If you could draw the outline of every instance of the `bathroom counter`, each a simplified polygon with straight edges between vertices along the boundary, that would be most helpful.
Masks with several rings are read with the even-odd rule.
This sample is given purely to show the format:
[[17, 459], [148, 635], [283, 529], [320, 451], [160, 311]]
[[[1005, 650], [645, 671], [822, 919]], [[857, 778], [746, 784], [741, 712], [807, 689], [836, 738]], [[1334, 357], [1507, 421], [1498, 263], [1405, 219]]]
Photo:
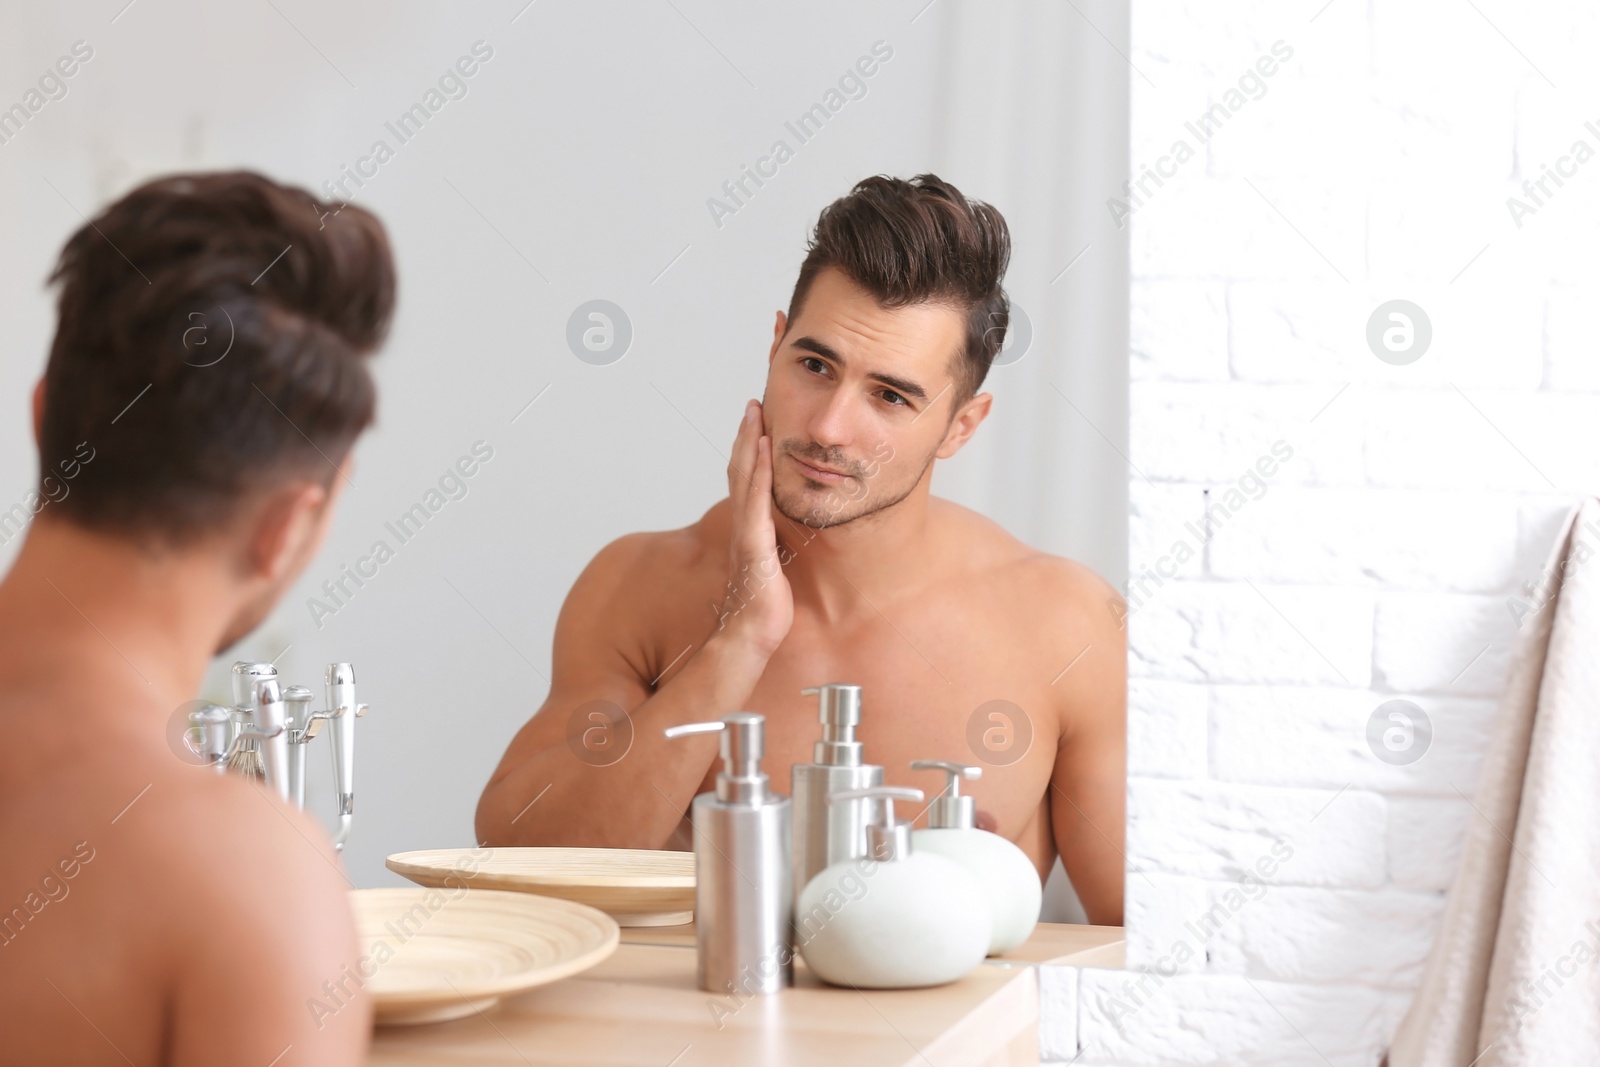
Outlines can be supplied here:
[[[990, 963], [1014, 963], [1053, 964], [1115, 969], [1123, 968], [1124, 931], [1122, 927], [1040, 922], [1027, 941], [1010, 951], [991, 958]], [[696, 926], [692, 923], [672, 926], [622, 928], [622, 943], [676, 945], [694, 947]]]
[[948, 985], [916, 990], [855, 990], [827, 986], [808, 973], [803, 960], [795, 960], [795, 986], [776, 995], [739, 1001], [698, 990], [692, 926], [626, 929], [615, 953], [589, 971], [506, 999], [482, 1014], [457, 1021], [412, 1027], [381, 1027], [375, 1032], [368, 1064], [395, 1067], [465, 1063], [514, 1067], [603, 1063], [611, 1067], [711, 1067], [757, 1064], [830, 1067], [1007, 1067], [1038, 1064], [1038, 980], [1033, 964], [1046, 963], [1097, 966], [1120, 965], [1121, 928], [1040, 924], [1030, 941]]

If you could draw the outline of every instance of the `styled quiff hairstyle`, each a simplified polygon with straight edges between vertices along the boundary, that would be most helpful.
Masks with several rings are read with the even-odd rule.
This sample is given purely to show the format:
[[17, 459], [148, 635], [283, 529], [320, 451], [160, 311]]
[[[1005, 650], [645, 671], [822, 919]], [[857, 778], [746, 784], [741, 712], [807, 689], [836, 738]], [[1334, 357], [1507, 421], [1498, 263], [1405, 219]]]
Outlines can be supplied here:
[[49, 281], [59, 286], [59, 320], [46, 369], [40, 440], [40, 480], [60, 477], [56, 464], [89, 454], [53, 511], [83, 527], [179, 544], [226, 526], [249, 495], [295, 477], [313, 476], [329, 484], [356, 438], [375, 419], [375, 387], [365, 361], [384, 339], [395, 301], [395, 270], [383, 225], [358, 206], [326, 204], [307, 192], [247, 171], [166, 176], [138, 186], [69, 238]]
[[887, 309], [926, 303], [947, 304], [967, 317], [962, 349], [953, 355], [952, 375], [956, 396], [951, 415], [976, 394], [1004, 340], [1009, 321], [1009, 300], [1001, 284], [1010, 258], [1010, 237], [1003, 215], [989, 204], [966, 198], [955, 186], [927, 172], [906, 180], [880, 175], [861, 180], [848, 194], [826, 207], [820, 215], [794, 288], [786, 319], [793, 323], [817, 274], [828, 267], [837, 269]]

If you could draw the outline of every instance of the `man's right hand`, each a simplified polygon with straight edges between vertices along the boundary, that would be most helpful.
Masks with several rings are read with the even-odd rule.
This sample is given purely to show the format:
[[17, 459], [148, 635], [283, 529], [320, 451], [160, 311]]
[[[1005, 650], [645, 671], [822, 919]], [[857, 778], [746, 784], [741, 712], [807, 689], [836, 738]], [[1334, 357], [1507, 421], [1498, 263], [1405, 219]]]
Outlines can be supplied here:
[[729, 543], [729, 576], [725, 598], [719, 613], [719, 631], [767, 656], [773, 654], [790, 629], [794, 614], [792, 591], [782, 569], [771, 511], [774, 477], [771, 438], [763, 434], [763, 414], [760, 402], [750, 400], [737, 433], [728, 469], [732, 527]]

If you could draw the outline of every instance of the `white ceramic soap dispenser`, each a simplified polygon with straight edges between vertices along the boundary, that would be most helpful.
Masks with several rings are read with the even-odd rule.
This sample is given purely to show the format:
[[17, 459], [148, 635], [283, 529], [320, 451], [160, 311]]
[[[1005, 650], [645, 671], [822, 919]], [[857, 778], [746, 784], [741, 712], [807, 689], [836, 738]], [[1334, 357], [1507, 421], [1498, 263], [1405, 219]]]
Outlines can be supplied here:
[[900, 787], [878, 786], [831, 793], [830, 801], [881, 799], [883, 823], [870, 822], [866, 828], [868, 855], [838, 862], [824, 869], [806, 884], [795, 903], [794, 934], [801, 955], [812, 972], [828, 983], [864, 988], [909, 988], [938, 985], [959, 979], [983, 961], [990, 942], [990, 914], [984, 890], [962, 865], [934, 852], [922, 853], [913, 849], [910, 823], [895, 821], [892, 801], [922, 801], [923, 791]]
[[913, 770], [939, 770], [948, 776], [946, 789], [930, 804], [928, 826], [911, 834], [918, 854], [935, 853], [961, 863], [981, 885], [990, 904], [992, 915], [991, 939], [987, 953], [993, 955], [1017, 947], [1033, 933], [1042, 905], [1042, 882], [1033, 863], [1022, 850], [1005, 837], [976, 827], [974, 797], [960, 795], [960, 779], [978, 779], [982, 767], [942, 761], [921, 760], [910, 763]]

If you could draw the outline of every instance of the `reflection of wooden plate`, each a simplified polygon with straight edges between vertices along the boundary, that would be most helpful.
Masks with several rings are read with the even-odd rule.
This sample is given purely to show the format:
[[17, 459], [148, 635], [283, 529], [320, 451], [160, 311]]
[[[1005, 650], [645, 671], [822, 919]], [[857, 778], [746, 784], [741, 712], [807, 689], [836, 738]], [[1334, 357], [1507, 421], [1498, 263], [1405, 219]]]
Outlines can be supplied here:
[[390, 855], [386, 861], [388, 868], [424, 886], [469, 885], [474, 888], [510, 890], [582, 902], [606, 912], [622, 926], [675, 925], [692, 921], [695, 883], [694, 858], [691, 852], [595, 848], [534, 847], [505, 847], [497, 848], [425, 850]]
[[574, 902], [526, 894], [462, 888], [451, 889], [378, 888], [349, 891], [363, 948], [357, 969], [374, 1004], [377, 1024], [405, 1024], [434, 1022], [471, 1015], [496, 1003], [500, 998], [586, 970], [612, 954], [619, 942], [619, 926], [601, 911]]

